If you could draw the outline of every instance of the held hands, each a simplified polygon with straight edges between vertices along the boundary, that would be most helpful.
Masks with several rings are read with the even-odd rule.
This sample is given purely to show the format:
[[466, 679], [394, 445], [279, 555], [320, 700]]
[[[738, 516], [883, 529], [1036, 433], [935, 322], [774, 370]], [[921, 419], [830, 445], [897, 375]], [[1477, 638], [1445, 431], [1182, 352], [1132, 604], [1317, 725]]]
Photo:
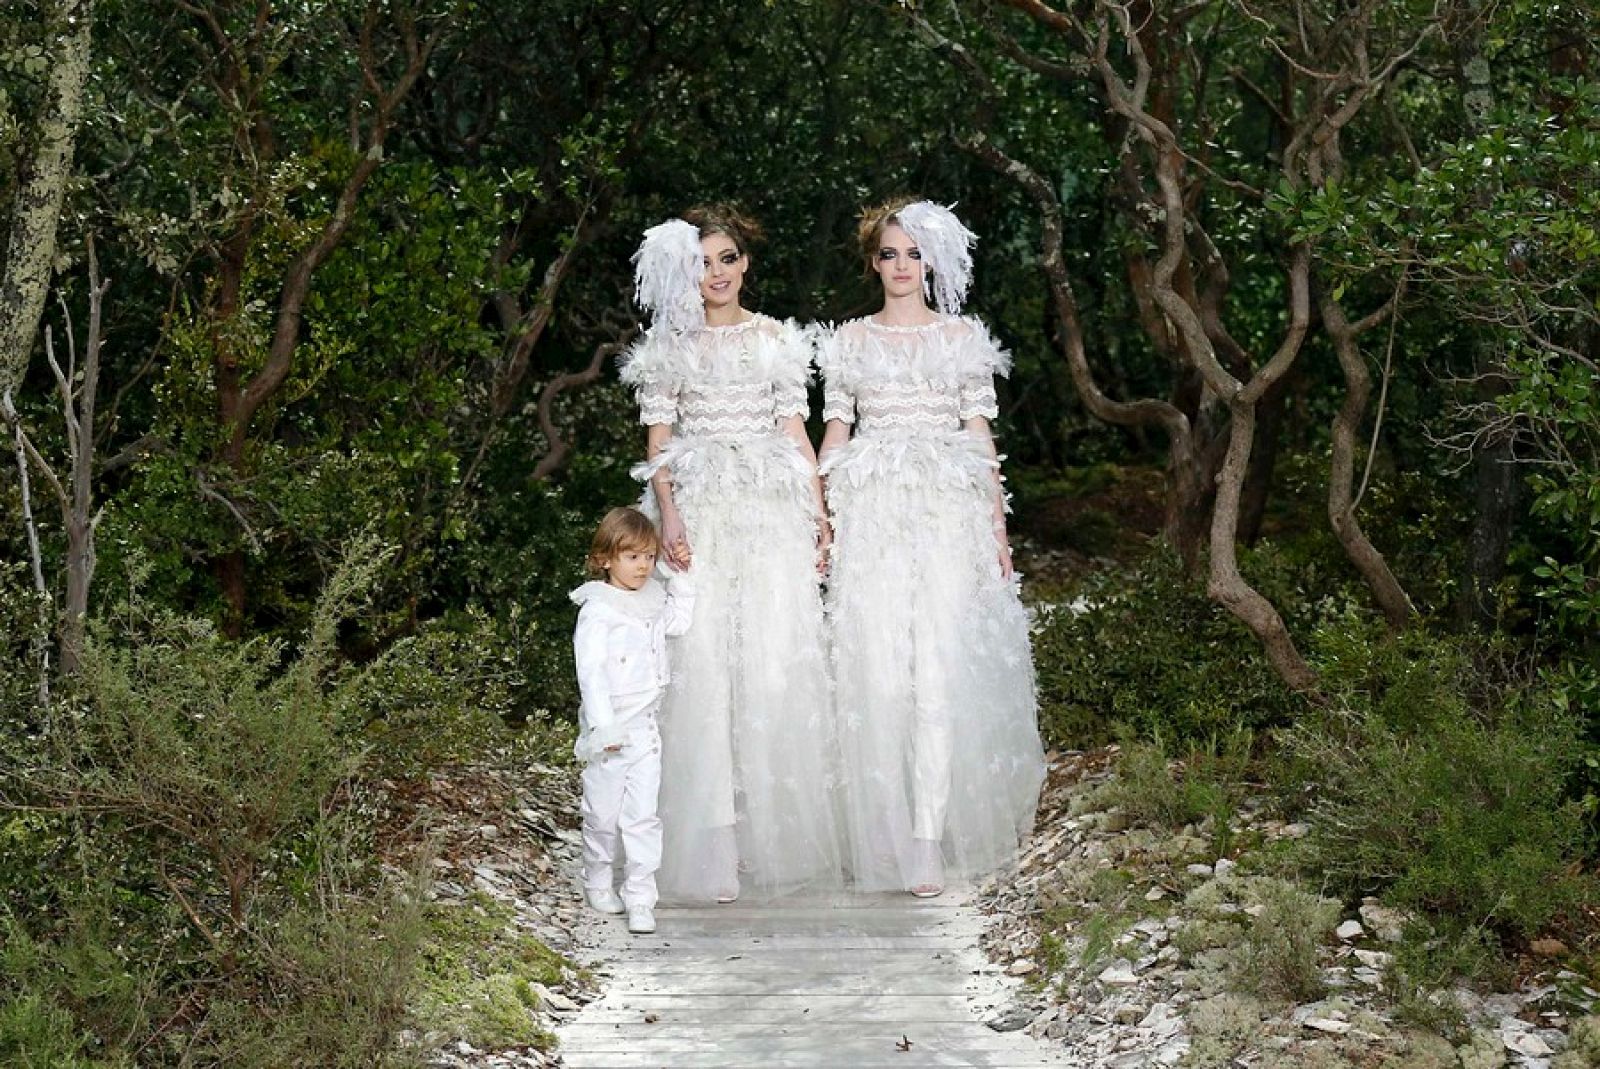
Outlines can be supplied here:
[[692, 550], [688, 541], [686, 529], [680, 516], [675, 511], [669, 516], [663, 515], [661, 526], [662, 553], [667, 564], [675, 571], [682, 571], [688, 568], [692, 561]]
[[833, 540], [831, 525], [826, 519], [820, 519], [817, 526], [816, 550], [817, 554], [816, 569], [819, 578], [826, 579], [829, 573]]

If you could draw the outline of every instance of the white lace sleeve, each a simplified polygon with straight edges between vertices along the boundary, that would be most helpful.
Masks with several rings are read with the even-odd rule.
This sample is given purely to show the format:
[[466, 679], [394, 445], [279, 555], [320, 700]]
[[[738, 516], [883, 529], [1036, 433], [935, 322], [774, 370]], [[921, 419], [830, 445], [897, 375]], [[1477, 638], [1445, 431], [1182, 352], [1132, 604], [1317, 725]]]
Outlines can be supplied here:
[[816, 364], [824, 379], [824, 404], [822, 417], [825, 422], [836, 420], [848, 425], [854, 424], [856, 417], [854, 393], [849, 384], [846, 370], [845, 341], [840, 336], [840, 332], [824, 324], [814, 324], [807, 330], [814, 349]]
[[809, 413], [809, 402], [807, 390], [810, 380], [811, 348], [805, 335], [791, 320], [778, 325], [777, 343], [779, 348], [774, 364], [773, 405], [775, 418], [781, 420], [794, 416], [806, 417]]
[[962, 320], [970, 329], [964, 341], [963, 367], [959, 387], [959, 418], [963, 421], [974, 418], [996, 419], [999, 411], [994, 381], [995, 375], [1008, 375], [1010, 367], [1010, 359], [981, 322], [973, 318]]
[[672, 339], [664, 331], [653, 329], [630, 347], [620, 362], [622, 381], [633, 386], [640, 410], [639, 421], [642, 425], [672, 424], [677, 421], [680, 383], [673, 369], [675, 365], [671, 349]]

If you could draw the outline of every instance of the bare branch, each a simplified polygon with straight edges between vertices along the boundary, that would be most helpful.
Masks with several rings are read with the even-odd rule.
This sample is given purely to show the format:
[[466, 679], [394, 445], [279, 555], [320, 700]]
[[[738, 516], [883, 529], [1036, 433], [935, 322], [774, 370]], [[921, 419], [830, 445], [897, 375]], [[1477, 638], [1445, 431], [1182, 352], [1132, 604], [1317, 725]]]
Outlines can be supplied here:
[[26, 436], [19, 416], [13, 404], [10, 389], [0, 396], [0, 411], [13, 433], [13, 449], [18, 469], [21, 495], [22, 518], [29, 545], [31, 566], [36, 592], [42, 596], [49, 596], [42, 568], [42, 557], [36, 521], [32, 511], [28, 459], [31, 446], [26, 440]]
[[1004, 5], [1027, 15], [1041, 25], [1064, 34], [1072, 32], [1078, 28], [1076, 21], [1068, 14], [1051, 7], [1040, 0], [1000, 0]]
[[[1352, 508], [1358, 508], [1369, 486], [1386, 409], [1387, 398], [1392, 376], [1392, 365], [1397, 325], [1399, 317], [1396, 313], [1389, 320], [1390, 328], [1386, 347], [1379, 394], [1374, 417], [1374, 422], [1362, 476], [1353, 498]], [[1400, 283], [1404, 286], [1404, 275]]]
[[581, 371], [560, 374], [551, 379], [541, 392], [537, 407], [539, 424], [547, 444], [546, 453], [535, 466], [531, 478], [536, 481], [543, 481], [565, 466], [572, 452], [572, 445], [562, 434], [555, 421], [553, 412], [556, 399], [564, 392], [589, 385], [600, 378], [605, 360], [622, 350], [631, 342], [637, 331], [636, 326], [620, 338], [597, 346], [588, 365]]
[[215, 488], [201, 472], [196, 472], [195, 478], [197, 487], [203, 497], [221, 504], [235, 519], [252, 548], [258, 554], [262, 552], [264, 547], [250, 523], [240, 508], [231, 500]]

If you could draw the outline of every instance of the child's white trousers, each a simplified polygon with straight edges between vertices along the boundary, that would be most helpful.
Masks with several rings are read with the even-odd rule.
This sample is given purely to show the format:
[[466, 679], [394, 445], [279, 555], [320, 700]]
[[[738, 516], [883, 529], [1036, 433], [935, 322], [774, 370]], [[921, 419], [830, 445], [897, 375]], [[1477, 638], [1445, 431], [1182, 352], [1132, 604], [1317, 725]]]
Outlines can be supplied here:
[[661, 743], [656, 717], [661, 691], [614, 699], [619, 722], [627, 724], [626, 739], [620, 752], [602, 752], [587, 764], [582, 774], [582, 826], [584, 883], [588, 889], [610, 889], [613, 885], [613, 869], [620, 840], [624, 864], [620, 895], [627, 907], [654, 907], [657, 900], [656, 873], [662, 858], [662, 823], [656, 812], [661, 778]]

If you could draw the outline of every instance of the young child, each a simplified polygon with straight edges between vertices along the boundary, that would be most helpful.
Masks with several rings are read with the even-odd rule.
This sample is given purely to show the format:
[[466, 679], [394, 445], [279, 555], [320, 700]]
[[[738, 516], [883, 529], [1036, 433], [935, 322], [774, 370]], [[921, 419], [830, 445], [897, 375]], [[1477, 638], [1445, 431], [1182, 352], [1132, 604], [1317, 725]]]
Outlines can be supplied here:
[[[574, 636], [574, 649], [581, 696], [580, 731], [574, 754], [587, 764], [582, 775], [582, 830], [585, 897], [591, 907], [607, 914], [627, 913], [630, 933], [655, 932], [656, 874], [662, 855], [662, 825], [656, 813], [661, 771], [660, 740], [656, 717], [670, 673], [665, 638], [683, 634], [691, 624], [694, 592], [687, 575], [671, 573], [667, 585], [652, 577], [660, 541], [651, 521], [633, 508], [614, 508], [602, 519], [587, 559], [591, 575], [605, 577], [585, 583], [569, 595], [581, 607]], [[613, 885], [613, 866], [619, 837], [624, 857], [624, 877], [620, 897]]]

